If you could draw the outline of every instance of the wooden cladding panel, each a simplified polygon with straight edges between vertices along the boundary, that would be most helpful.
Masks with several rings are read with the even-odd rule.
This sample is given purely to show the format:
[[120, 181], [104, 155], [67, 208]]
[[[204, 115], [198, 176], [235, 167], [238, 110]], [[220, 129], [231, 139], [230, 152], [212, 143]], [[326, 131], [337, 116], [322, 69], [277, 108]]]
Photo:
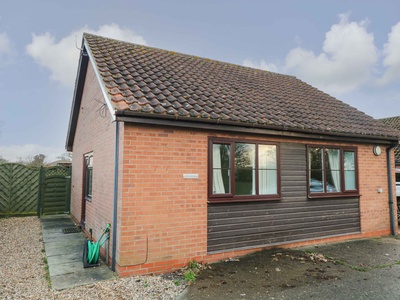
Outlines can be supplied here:
[[282, 200], [277, 201], [213, 204], [208, 205], [208, 252], [228, 251], [237, 249], [270, 245], [313, 239], [349, 233], [360, 232], [359, 198], [315, 199], [307, 199], [306, 162], [306, 146], [301, 144], [283, 143], [281, 147], [281, 188]]

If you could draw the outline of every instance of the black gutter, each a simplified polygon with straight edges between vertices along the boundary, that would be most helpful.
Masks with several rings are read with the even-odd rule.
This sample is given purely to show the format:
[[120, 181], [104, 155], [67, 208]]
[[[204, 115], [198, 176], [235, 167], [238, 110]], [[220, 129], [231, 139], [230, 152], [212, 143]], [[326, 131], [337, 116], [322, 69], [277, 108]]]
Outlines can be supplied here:
[[116, 241], [117, 229], [117, 225], [118, 191], [118, 183], [119, 161], [119, 123], [117, 120], [116, 125], [116, 127], [115, 132], [116, 130], [115, 145], [115, 154], [114, 158], [115, 162], [114, 167], [114, 190], [113, 209], [113, 213], [112, 234], [112, 259], [111, 268], [115, 273], [116, 257]]
[[389, 203], [390, 221], [391, 233], [392, 235], [396, 235], [395, 221], [394, 214], [395, 216], [395, 211], [393, 206], [393, 194], [392, 175], [391, 160], [391, 156], [390, 154], [392, 149], [396, 147], [399, 144], [393, 144], [386, 149], [387, 154], [387, 158], [388, 178], [388, 183], [389, 199]]

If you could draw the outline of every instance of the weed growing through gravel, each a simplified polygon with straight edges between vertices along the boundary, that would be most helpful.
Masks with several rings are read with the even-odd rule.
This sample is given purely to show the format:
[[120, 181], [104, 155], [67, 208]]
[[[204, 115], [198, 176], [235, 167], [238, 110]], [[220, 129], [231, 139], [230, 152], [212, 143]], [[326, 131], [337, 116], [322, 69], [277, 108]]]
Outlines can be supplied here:
[[184, 280], [189, 284], [191, 284], [195, 281], [197, 276], [201, 270], [205, 268], [205, 265], [201, 265], [203, 264], [196, 262], [198, 261], [190, 261], [187, 266], [185, 272], [184, 270], [183, 276]]
[[50, 278], [48, 262], [46, 257], [43, 257], [42, 260], [44, 264], [45, 273], [45, 278], [49, 288], [51, 288], [51, 282]]
[[194, 271], [189, 269], [190, 270], [187, 270], [184, 274], [184, 280], [188, 282], [189, 283], [193, 283], [196, 279], [196, 273], [195, 275]]

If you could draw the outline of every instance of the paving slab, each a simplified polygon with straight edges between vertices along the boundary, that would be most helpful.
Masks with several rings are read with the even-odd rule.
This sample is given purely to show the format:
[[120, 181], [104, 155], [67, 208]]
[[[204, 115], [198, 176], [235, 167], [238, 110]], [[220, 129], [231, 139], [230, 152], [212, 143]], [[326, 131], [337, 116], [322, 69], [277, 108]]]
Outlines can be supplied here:
[[116, 278], [115, 273], [111, 271], [107, 265], [100, 261], [100, 266], [93, 268], [83, 268], [83, 264], [82, 260], [83, 254], [83, 248], [86, 237], [82, 232], [65, 234], [61, 229], [76, 227], [69, 215], [56, 215], [54, 216], [46, 216], [41, 219], [42, 225], [42, 232], [48, 266], [49, 266], [50, 281], [53, 289], [59, 290], [81, 285], [91, 284], [98, 281], [107, 280]]
[[52, 288], [58, 290], [69, 288], [75, 286], [79, 286], [83, 285], [92, 284], [96, 282], [116, 278], [112, 273], [111, 277], [109, 272], [113, 273], [109, 269], [104, 268], [104, 266], [100, 266], [100, 267], [84, 269], [83, 268], [78, 271], [77, 270], [64, 274], [50, 276], [51, 278]]

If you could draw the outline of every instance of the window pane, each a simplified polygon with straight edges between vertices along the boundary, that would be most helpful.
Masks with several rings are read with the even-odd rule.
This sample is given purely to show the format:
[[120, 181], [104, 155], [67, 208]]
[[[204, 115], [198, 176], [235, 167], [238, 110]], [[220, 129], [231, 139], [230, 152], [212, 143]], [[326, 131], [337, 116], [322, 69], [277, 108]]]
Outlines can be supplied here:
[[351, 151], [344, 151], [344, 167], [345, 173], [344, 171], [345, 181], [345, 190], [356, 190], [356, 186], [355, 165], [355, 153]]
[[309, 148], [309, 185], [310, 193], [319, 193], [324, 192], [324, 187], [323, 168], [323, 164], [322, 149], [320, 148]]
[[212, 177], [213, 185], [213, 194], [225, 194], [231, 192], [230, 181], [230, 145], [224, 144], [213, 144], [213, 179]]
[[92, 198], [92, 191], [93, 171], [93, 153], [89, 153], [84, 156], [84, 183], [83, 181], [84, 187], [84, 197], [88, 199]]
[[255, 178], [256, 180], [255, 171], [255, 144], [236, 143], [235, 146], [235, 195], [255, 195]]
[[259, 177], [259, 194], [262, 195], [273, 194], [277, 194], [277, 168], [276, 145], [259, 145], [258, 148]]
[[88, 185], [87, 190], [88, 188], [87, 196], [92, 197], [92, 182], [93, 170], [90, 166], [90, 168], [88, 168]]
[[338, 149], [325, 149], [326, 176], [326, 192], [339, 192], [341, 191], [341, 187], [340, 156], [340, 150]]

